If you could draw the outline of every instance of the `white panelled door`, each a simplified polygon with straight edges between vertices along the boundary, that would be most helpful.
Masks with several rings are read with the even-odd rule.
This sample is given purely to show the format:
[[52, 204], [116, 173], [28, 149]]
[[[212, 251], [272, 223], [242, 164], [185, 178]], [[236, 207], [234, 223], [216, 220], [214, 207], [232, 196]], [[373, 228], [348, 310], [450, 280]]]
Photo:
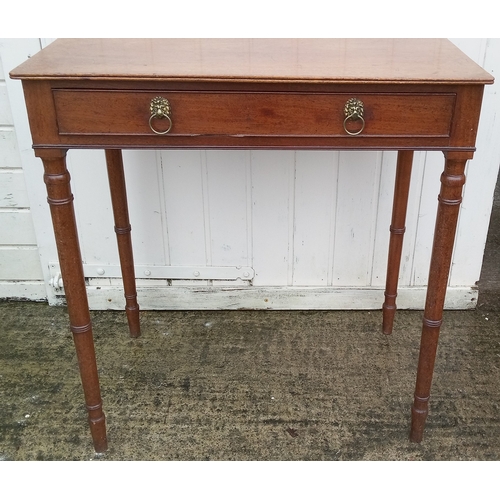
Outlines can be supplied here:
[[[226, 309], [249, 308], [272, 309], [345, 309], [380, 308], [383, 299], [396, 160], [396, 152], [274, 151], [123, 151], [140, 303], [141, 309]], [[124, 308], [121, 283], [117, 277], [119, 263], [103, 151], [81, 150], [67, 153], [91, 307], [95, 309]], [[500, 141], [493, 141], [492, 136], [500, 137], [500, 126], [494, 115], [500, 110], [497, 84], [487, 87], [475, 158], [469, 165], [465, 199], [461, 213], [446, 308], [474, 307], [494, 188], [500, 157]], [[443, 157], [440, 152], [419, 152], [415, 153], [401, 269], [398, 307], [403, 308], [423, 308]], [[58, 263], [46, 206], [41, 164], [29, 150], [29, 132], [19, 97], [13, 106], [30, 198], [48, 298], [54, 304], [64, 301], [64, 291], [57, 277]], [[463, 39], [452, 41], [494, 75], [500, 68], [500, 41]]]

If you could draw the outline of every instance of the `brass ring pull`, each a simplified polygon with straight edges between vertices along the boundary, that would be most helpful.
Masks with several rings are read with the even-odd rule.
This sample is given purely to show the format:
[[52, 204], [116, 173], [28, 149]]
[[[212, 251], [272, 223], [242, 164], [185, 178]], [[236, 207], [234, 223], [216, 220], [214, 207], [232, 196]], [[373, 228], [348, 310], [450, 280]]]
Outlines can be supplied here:
[[[358, 135], [364, 130], [365, 126], [365, 121], [363, 117], [364, 111], [364, 106], [362, 101], [356, 98], [351, 98], [346, 102], [344, 110], [345, 118], [343, 124], [344, 129], [346, 133], [352, 136]], [[349, 120], [356, 121], [361, 120], [361, 128], [354, 132], [347, 130], [347, 124]]]
[[[151, 115], [149, 119], [149, 126], [152, 131], [156, 134], [160, 135], [164, 135], [168, 133], [171, 129], [173, 124], [171, 117], [171, 109], [170, 104], [168, 100], [162, 97], [156, 97], [151, 100], [150, 109]], [[168, 119], [169, 125], [167, 129], [163, 131], [156, 130], [153, 125], [153, 119]]]

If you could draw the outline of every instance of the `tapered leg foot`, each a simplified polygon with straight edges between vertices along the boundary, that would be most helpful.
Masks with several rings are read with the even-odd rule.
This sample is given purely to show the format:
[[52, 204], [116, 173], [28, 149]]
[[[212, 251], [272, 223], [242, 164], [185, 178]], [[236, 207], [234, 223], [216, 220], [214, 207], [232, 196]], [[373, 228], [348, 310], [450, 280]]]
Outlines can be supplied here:
[[139, 307], [137, 301], [137, 295], [135, 294], [130, 296], [125, 295], [126, 303], [125, 309], [129, 328], [130, 336], [134, 338], [139, 337], [141, 333], [140, 324]]
[[66, 298], [71, 328], [76, 351], [91, 433], [96, 452], [103, 452], [107, 450], [107, 443], [105, 421], [102, 405], [90, 314], [88, 306], [84, 275], [73, 206], [73, 198], [70, 185], [70, 175], [66, 168], [65, 156], [66, 152], [59, 150], [44, 150], [41, 155], [45, 170], [44, 179], [46, 184], [54, 231]]
[[382, 307], [383, 319], [383, 324], [382, 329], [384, 334], [388, 335], [392, 333], [396, 307], [397, 290], [405, 225], [408, 198], [413, 158], [413, 151], [399, 151], [397, 163], [392, 217], [390, 229], [390, 238], [387, 271], [385, 294], [385, 300]]
[[140, 328], [139, 307], [137, 299], [133, 253], [131, 237], [131, 227], [129, 219], [125, 178], [121, 150], [117, 149], [105, 151], [113, 212], [122, 276], [124, 287], [126, 304], [125, 308], [129, 327], [130, 336], [135, 338], [140, 336]]
[[419, 443], [422, 439], [427, 415], [435, 361], [436, 357], [446, 291], [450, 268], [459, 210], [462, 199], [462, 191], [465, 180], [464, 172], [466, 160], [472, 157], [472, 153], [446, 153], [445, 169], [441, 177], [441, 184], [430, 267], [427, 294], [423, 322], [414, 401], [412, 408], [412, 419], [410, 435], [410, 441]]
[[96, 452], [101, 453], [107, 451], [108, 447], [106, 431], [105, 417], [102, 411], [102, 404], [100, 408], [96, 409], [98, 414], [99, 415], [95, 417], [91, 416], [95, 411], [87, 407], [89, 414], [89, 424], [94, 447]]
[[385, 301], [382, 307], [383, 317], [382, 330], [385, 335], [389, 335], [392, 334], [394, 321], [396, 310], [395, 299], [396, 301], [396, 295], [388, 295], [386, 292], [385, 297]]
[[423, 433], [428, 412], [428, 406], [429, 398], [420, 398], [416, 395], [411, 410], [411, 420], [410, 441], [416, 443], [420, 443], [423, 438]]

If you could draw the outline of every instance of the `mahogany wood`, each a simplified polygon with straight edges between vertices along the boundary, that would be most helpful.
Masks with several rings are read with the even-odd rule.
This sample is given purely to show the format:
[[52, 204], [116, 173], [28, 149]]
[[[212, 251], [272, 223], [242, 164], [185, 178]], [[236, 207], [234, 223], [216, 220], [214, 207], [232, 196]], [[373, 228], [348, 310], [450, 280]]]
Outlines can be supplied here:
[[27, 79], [93, 79], [170, 80], [204, 82], [221, 80], [262, 82], [271, 80], [284, 83], [301, 81], [314, 82], [371, 83], [375, 82], [400, 84], [416, 82], [463, 83], [487, 83], [492, 81], [492, 77], [446, 39], [226, 39], [59, 39], [10, 73], [13, 77]]
[[383, 333], [388, 335], [392, 333], [394, 317], [396, 310], [396, 301], [403, 240], [405, 229], [405, 224], [413, 158], [413, 151], [399, 151], [396, 172], [392, 218], [390, 229], [390, 238], [386, 281], [385, 294], [385, 300], [383, 306]]
[[[139, 309], [137, 305], [129, 222], [121, 148], [222, 148], [399, 150], [389, 251], [386, 296], [383, 308], [383, 332], [392, 332], [413, 150], [442, 150], [446, 155], [433, 247], [414, 402], [412, 408], [411, 441], [421, 441], [427, 412], [435, 358], [463, 184], [465, 163], [473, 155], [484, 86], [494, 79], [447, 40], [291, 39], [226, 39], [82, 40], [58, 40], [11, 72], [11, 77], [22, 79], [35, 153], [43, 159], [56, 240], [95, 450], [106, 450], [106, 438], [87, 299], [69, 181], [64, 159], [67, 148], [105, 148], [131, 336], [139, 335]], [[172, 101], [172, 133], [159, 136], [149, 129], [149, 101], [159, 95]], [[358, 136], [351, 136], [343, 130], [344, 104], [351, 96], [364, 100], [365, 128]]]
[[115, 223], [115, 231], [117, 240], [126, 304], [125, 308], [131, 337], [136, 337], [140, 336], [139, 307], [137, 300], [137, 296], [131, 234], [131, 227], [129, 219], [125, 179], [123, 165], [121, 150], [105, 150], [112, 205]]
[[412, 406], [412, 420], [410, 436], [411, 441], [418, 442], [422, 441], [424, 427], [428, 412], [428, 405], [440, 330], [442, 322], [443, 309], [450, 268], [459, 210], [462, 199], [462, 191], [465, 180], [464, 173], [467, 159], [471, 156], [458, 153], [447, 153], [444, 171], [441, 177], [441, 184], [430, 268], [429, 272], [428, 289], [425, 306], [414, 402]]
[[[32, 79], [23, 81], [28, 108], [41, 114], [44, 101], [52, 104], [43, 119], [44, 128], [32, 127], [34, 145], [38, 148], [64, 147], [115, 148], [177, 148], [354, 149], [404, 149], [423, 150], [474, 149], [475, 126], [460, 129], [452, 118], [457, 109], [468, 106], [472, 109], [482, 100], [482, 85], [446, 84], [417, 84], [383, 85], [378, 81], [364, 84], [286, 83], [271, 81], [260, 84], [227, 81], [200, 82], [196, 88], [193, 82], [131, 82], [127, 79], [115, 79], [110, 89], [110, 80], [81, 80], [77, 88], [74, 80], [56, 80], [49, 83], [44, 80]], [[150, 99], [157, 95], [172, 99], [173, 126], [171, 134], [159, 136], [152, 133], [148, 125]], [[366, 131], [361, 136], [348, 136], [343, 130], [344, 104], [352, 96], [363, 96], [366, 110]], [[214, 100], [216, 95], [220, 101], [218, 106]]]
[[[252, 92], [162, 92], [161, 96], [168, 99], [175, 120], [168, 137], [201, 135], [291, 136], [295, 137], [328, 136], [346, 136], [343, 125], [345, 103], [352, 95], [344, 93]], [[83, 91], [61, 89], [53, 92], [60, 135], [152, 135], [148, 124], [150, 102], [159, 92], [109, 91]], [[355, 96], [364, 102], [364, 117], [366, 121], [364, 136], [390, 136], [394, 137], [417, 136], [449, 137], [455, 97], [452, 93], [430, 95], [426, 93], [401, 93], [375, 94], [359, 93]], [[113, 107], [114, 114], [95, 114], [95, 110], [107, 108]], [[407, 108], [412, 110], [411, 115], [406, 112]]]
[[73, 205], [73, 196], [70, 186], [70, 175], [66, 168], [65, 151], [53, 150], [42, 156], [45, 173], [44, 180], [46, 184], [54, 231], [67, 303], [70, 322], [70, 328], [72, 332], [78, 360], [88, 416], [94, 447], [97, 452], [103, 452], [107, 450], [107, 441], [105, 423], [105, 418], [102, 407], [90, 315], [88, 305], [81, 257]]

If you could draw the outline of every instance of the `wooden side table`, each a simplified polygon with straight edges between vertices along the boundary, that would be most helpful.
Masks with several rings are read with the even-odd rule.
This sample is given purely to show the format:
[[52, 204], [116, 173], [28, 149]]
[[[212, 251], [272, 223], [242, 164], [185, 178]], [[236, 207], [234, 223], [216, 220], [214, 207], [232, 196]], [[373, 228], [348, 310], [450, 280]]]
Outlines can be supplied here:
[[261, 39], [190, 39], [118, 40], [73, 39], [58, 40], [11, 72], [11, 78], [22, 79], [35, 153], [42, 160], [64, 286], [95, 450], [102, 453], [108, 447], [83, 270], [73, 207], [73, 198], [65, 158], [69, 148], [99, 148], [105, 150], [130, 332], [134, 338], [140, 335], [139, 314], [121, 148], [193, 148], [398, 150], [398, 155], [383, 318], [383, 333], [391, 334], [396, 305], [397, 286], [413, 155], [414, 150], [441, 150], [445, 157], [438, 208], [423, 325], [410, 437], [411, 441], [421, 442], [426, 417], [440, 326], [467, 160], [473, 155], [484, 86], [494, 79], [447, 40]]

